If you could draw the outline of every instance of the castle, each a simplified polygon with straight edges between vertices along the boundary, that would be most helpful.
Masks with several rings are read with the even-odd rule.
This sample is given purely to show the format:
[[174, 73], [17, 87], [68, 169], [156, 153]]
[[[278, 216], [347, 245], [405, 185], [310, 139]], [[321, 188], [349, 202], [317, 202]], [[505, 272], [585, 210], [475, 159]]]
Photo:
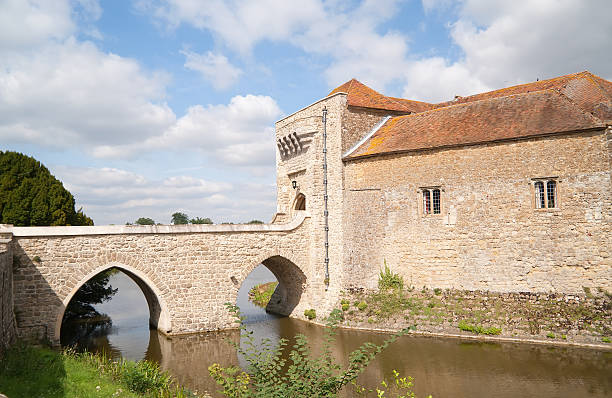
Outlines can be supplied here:
[[586, 71], [433, 104], [385, 96], [354, 79], [336, 88], [326, 97], [276, 122], [278, 210], [273, 223], [287, 222], [300, 209], [308, 210], [311, 217], [310, 260], [327, 266], [318, 276], [333, 290], [376, 287], [378, 273], [385, 262], [412, 286], [512, 292], [523, 291], [572, 293], [583, 292], [583, 287], [612, 289], [612, 83]]

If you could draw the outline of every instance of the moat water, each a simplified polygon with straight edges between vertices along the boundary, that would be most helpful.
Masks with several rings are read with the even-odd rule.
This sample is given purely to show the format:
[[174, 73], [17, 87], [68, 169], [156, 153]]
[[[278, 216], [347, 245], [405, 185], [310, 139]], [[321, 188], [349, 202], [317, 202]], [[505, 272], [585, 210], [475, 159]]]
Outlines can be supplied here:
[[[434, 398], [510, 397], [574, 397], [612, 397], [612, 352], [581, 348], [566, 348], [526, 344], [470, 342], [453, 339], [404, 336], [393, 343], [371, 363], [358, 380], [359, 384], [372, 388], [397, 370], [401, 375], [414, 377], [416, 396], [424, 397], [431, 393]], [[228, 341], [238, 341], [239, 337], [236, 331], [201, 334], [168, 338], [148, 328], [148, 308], [145, 298], [136, 284], [122, 272], [111, 276], [111, 285], [120, 289], [112, 300], [96, 307], [102, 313], [108, 314], [112, 320], [112, 327], [99, 326], [85, 337], [78, 338], [78, 345], [93, 351], [106, 351], [110, 356], [138, 360], [145, 359], [157, 362], [190, 389], [209, 392], [216, 396], [217, 387], [208, 374], [208, 366], [215, 362], [225, 366], [236, 364], [244, 365]], [[247, 297], [248, 289], [257, 284], [274, 280], [272, 274], [261, 265], [253, 272], [242, 286], [237, 303], [247, 318], [247, 326], [257, 338], [290, 338], [300, 333], [306, 335], [315, 349], [321, 346], [324, 328], [301, 321], [272, 315], [250, 303]], [[380, 333], [339, 330], [335, 340], [334, 354], [344, 365], [350, 352], [366, 341], [380, 343], [388, 336]], [[61, 332], [64, 344], [75, 331], [65, 327]], [[354, 396], [348, 388], [345, 397]]]

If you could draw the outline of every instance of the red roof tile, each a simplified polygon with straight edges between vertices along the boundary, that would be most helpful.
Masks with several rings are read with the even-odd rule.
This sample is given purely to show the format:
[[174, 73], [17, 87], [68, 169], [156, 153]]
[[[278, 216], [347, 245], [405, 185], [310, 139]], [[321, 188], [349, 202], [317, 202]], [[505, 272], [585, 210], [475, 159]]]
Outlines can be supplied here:
[[583, 110], [594, 114], [603, 120], [612, 120], [612, 83], [609, 82], [587, 71], [583, 71], [550, 79], [509, 87], [465, 97], [459, 97], [454, 100], [433, 105], [437, 108], [476, 101], [518, 94], [550, 89], [554, 89], [564, 94], [578, 105]]
[[406, 113], [419, 112], [433, 108], [432, 104], [416, 101], [385, 96], [361, 83], [355, 79], [353, 79], [331, 91], [329, 96], [339, 92], [343, 92], [348, 94], [347, 101], [348, 105], [358, 107], [393, 111]]
[[[349, 159], [386, 153], [402, 152], [414, 150], [472, 144], [589, 129], [606, 127], [604, 123], [577, 105], [581, 98], [572, 100], [555, 89], [541, 90], [516, 94], [507, 93], [503, 96], [483, 95], [483, 99], [468, 101], [419, 113], [395, 117], [386, 122], [377, 132], [347, 157]], [[581, 82], [571, 89], [581, 93]]]

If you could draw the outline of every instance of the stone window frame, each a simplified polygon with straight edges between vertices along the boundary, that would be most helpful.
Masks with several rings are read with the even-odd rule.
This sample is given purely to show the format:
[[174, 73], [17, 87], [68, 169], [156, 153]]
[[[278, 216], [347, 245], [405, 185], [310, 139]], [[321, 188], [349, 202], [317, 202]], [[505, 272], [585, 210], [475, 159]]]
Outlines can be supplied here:
[[[542, 177], [532, 178], [530, 182], [530, 191], [532, 208], [537, 211], [559, 211], [561, 203], [560, 198], [561, 197], [560, 192], [561, 192], [560, 185], [561, 181], [558, 176], [554, 176], [550, 177]], [[550, 207], [550, 201], [549, 192], [550, 183], [554, 184], [553, 199], [554, 205]], [[542, 196], [539, 200], [538, 198], [537, 192], [539, 183], [542, 188]], [[543, 200], [543, 207], [540, 206]]]
[[[446, 197], [445, 190], [442, 186], [438, 185], [431, 186], [423, 186], [418, 188], [417, 193], [417, 206], [418, 212], [421, 217], [441, 217], [444, 215], [446, 206]], [[429, 190], [430, 194], [430, 208], [432, 210], [428, 213], [425, 212], [424, 207], [424, 192]], [[433, 213], [434, 198], [433, 191], [438, 190], [440, 194], [439, 199], [439, 213]]]

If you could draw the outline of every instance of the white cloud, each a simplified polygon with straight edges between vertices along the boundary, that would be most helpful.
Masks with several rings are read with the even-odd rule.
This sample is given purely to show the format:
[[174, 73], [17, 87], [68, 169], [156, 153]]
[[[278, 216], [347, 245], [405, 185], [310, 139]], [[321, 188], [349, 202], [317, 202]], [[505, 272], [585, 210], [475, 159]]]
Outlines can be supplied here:
[[173, 29], [184, 23], [213, 33], [223, 45], [243, 55], [248, 55], [257, 44], [264, 41], [288, 42], [310, 53], [329, 57], [330, 61], [325, 75], [330, 85], [336, 85], [353, 77], [364, 79], [375, 87], [382, 89], [385, 85], [402, 76], [407, 59], [408, 39], [403, 34], [382, 29], [382, 24], [394, 16], [399, 0], [365, 0], [356, 7], [340, 2], [324, 2], [320, 0], [307, 0], [297, 3], [283, 0], [247, 1], [242, 0], [226, 1], [212, 1], [206, 8], [191, 0], [142, 0], [137, 3], [140, 9], [149, 13]]
[[[165, 101], [169, 76], [162, 72], [151, 72], [144, 69], [136, 60], [101, 51], [93, 42], [80, 42], [72, 36], [75, 30], [71, 16], [75, 11], [59, 0], [55, 8], [32, 3], [9, 3], [12, 19], [48, 20], [49, 29], [42, 29], [22, 48], [0, 49], [0, 140], [4, 143], [32, 143], [42, 147], [80, 149], [98, 158], [135, 158], [147, 151], [196, 150], [207, 154], [228, 165], [254, 165], [270, 167], [274, 164], [273, 121], [282, 113], [271, 97], [247, 95], [234, 97], [227, 105], [193, 106], [179, 119]], [[206, 54], [186, 53], [186, 65], [205, 74], [219, 87], [225, 87], [233, 82], [241, 72], [230, 64], [224, 56], [211, 53]], [[81, 19], [96, 20], [102, 12], [96, 0], [78, 0]]]
[[261, 0], [256, 2], [245, 0], [235, 0], [231, 1], [217, 0], [208, 1], [204, 7], [201, 2], [190, 0], [140, 0], [135, 3], [139, 9], [149, 13], [172, 28], [176, 28], [183, 23], [189, 24], [199, 29], [206, 29], [211, 31], [230, 47], [243, 54], [248, 54], [256, 43], [263, 40], [283, 40], [295, 32], [303, 28], [313, 21], [323, 16], [322, 4], [317, 0], [304, 0], [297, 3], [279, 0]]
[[490, 90], [490, 88], [480, 81], [466, 66], [461, 63], [448, 64], [444, 58], [438, 57], [432, 57], [413, 62], [407, 67], [406, 74], [406, 82], [402, 96], [405, 98], [418, 99], [424, 101], [436, 102], [453, 99], [455, 95], [464, 96]]
[[2, 11], [0, 15], [0, 55], [4, 51], [36, 46], [51, 40], [63, 39], [74, 32], [76, 27], [71, 18], [71, 8], [69, 0], [56, 0], [52, 1], [42, 0], [2, 0]]
[[136, 142], [154, 134], [161, 134], [176, 121], [173, 111], [164, 103], [166, 76], [160, 73], [147, 73], [133, 60], [102, 52], [90, 42], [81, 43], [71, 38], [62, 43], [47, 45], [39, 48], [36, 54], [22, 54], [0, 59], [0, 138], [27, 141], [43, 145], [60, 147], [92, 145], [96, 146], [121, 143], [127, 141]]
[[187, 57], [184, 66], [188, 69], [200, 72], [204, 79], [211, 83], [214, 88], [218, 90], [226, 89], [236, 83], [242, 73], [240, 69], [232, 65], [224, 55], [220, 54], [215, 54], [209, 51], [204, 54], [200, 54], [188, 51], [181, 51]]
[[226, 164], [237, 165], [262, 165], [273, 166], [275, 161], [274, 131], [273, 122], [282, 114], [277, 104], [271, 97], [265, 96], [246, 95], [233, 97], [228, 105], [210, 105], [206, 107], [199, 105], [190, 107], [186, 114], [160, 136], [151, 137], [139, 146], [151, 149], [189, 148], [211, 154]]
[[[457, 18], [451, 25], [450, 31], [453, 42], [464, 52], [460, 60], [452, 62], [429, 58], [418, 60], [409, 70], [417, 69], [425, 75], [412, 73], [407, 79], [403, 93], [419, 95], [421, 99], [450, 100], [454, 94], [465, 95], [480, 91], [488, 87], [492, 89], [587, 70], [608, 78], [612, 77], [609, 66], [612, 62], [612, 53], [609, 49], [612, 32], [612, 19], [608, 18], [612, 10], [612, 3], [606, 0], [597, 0], [586, 2], [579, 0], [498, 1], [484, 0], [466, 0], [458, 3], [456, 8]], [[449, 8], [449, 2], [442, 0], [423, 0], [423, 7], [429, 11]], [[425, 85], [420, 80], [432, 79], [426, 82], [434, 87], [428, 96]], [[443, 89], [442, 80], [448, 89]]]
[[120, 224], [133, 221], [140, 217], [152, 217], [156, 222], [169, 223], [171, 214], [176, 211], [186, 212], [190, 217], [210, 217], [216, 222], [230, 221], [235, 222], [245, 222], [255, 218], [269, 220], [275, 208], [275, 189], [273, 185], [246, 183], [237, 186], [224, 182], [211, 181], [184, 175], [172, 176], [162, 180], [153, 180], [129, 171], [113, 168], [98, 168], [55, 166], [53, 172], [77, 199], [77, 207], [83, 206], [84, 212], [99, 225], [111, 223]]

